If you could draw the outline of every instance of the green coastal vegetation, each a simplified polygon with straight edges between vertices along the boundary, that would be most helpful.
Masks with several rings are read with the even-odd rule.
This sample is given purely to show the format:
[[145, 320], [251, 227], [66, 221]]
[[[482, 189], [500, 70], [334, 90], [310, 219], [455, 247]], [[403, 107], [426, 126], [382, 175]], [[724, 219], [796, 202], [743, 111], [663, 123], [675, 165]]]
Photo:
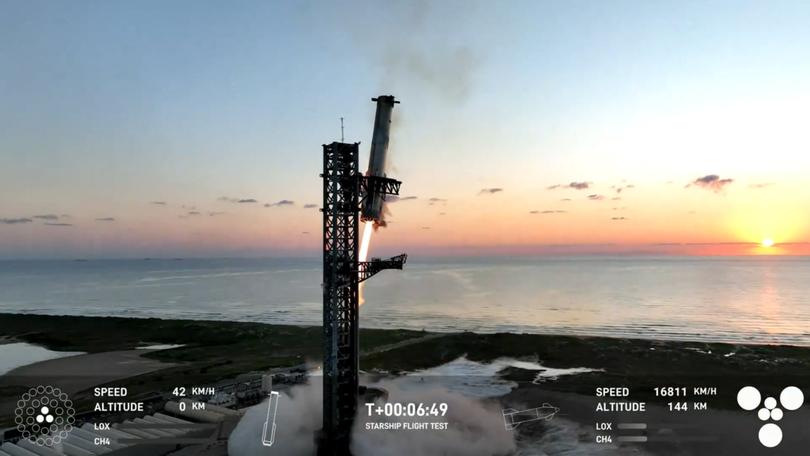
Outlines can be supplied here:
[[[551, 368], [589, 367], [600, 371], [562, 377], [542, 383], [541, 388], [592, 396], [597, 386], [632, 386], [636, 398], [652, 397], [654, 387], [664, 386], [703, 386], [730, 389], [748, 385], [792, 385], [806, 387], [810, 376], [810, 349], [803, 347], [662, 341], [616, 338], [518, 334], [433, 333], [403, 330], [361, 329], [361, 371], [394, 374], [437, 366], [463, 356], [474, 361], [486, 362], [501, 357], [531, 359]], [[182, 379], [184, 384], [205, 385], [247, 373], [321, 362], [321, 327], [315, 327], [241, 322], [149, 319], [134, 318], [0, 314], [0, 337], [37, 344], [52, 350], [95, 353], [131, 349], [152, 344], [177, 344], [183, 347], [144, 353], [145, 357], [173, 364], [164, 369], [114, 382], [130, 389], [133, 395], [166, 390]], [[537, 372], [508, 367], [500, 375], [521, 385], [531, 384]], [[5, 385], [0, 390], [0, 397], [11, 396], [24, 386]], [[724, 395], [725, 399], [715, 404], [733, 408], [733, 395]]]

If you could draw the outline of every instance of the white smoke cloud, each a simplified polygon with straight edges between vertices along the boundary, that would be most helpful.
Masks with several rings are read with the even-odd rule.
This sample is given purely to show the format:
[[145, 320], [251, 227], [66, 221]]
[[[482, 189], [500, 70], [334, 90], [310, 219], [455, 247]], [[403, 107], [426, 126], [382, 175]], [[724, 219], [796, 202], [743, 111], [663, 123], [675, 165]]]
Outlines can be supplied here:
[[316, 385], [310, 384], [291, 388], [287, 394], [280, 395], [276, 418], [276, 431], [274, 444], [270, 447], [263, 446], [261, 442], [263, 427], [267, 412], [267, 401], [250, 408], [229, 437], [228, 454], [234, 456], [274, 455], [297, 456], [312, 455], [317, 452], [314, 439], [316, 430], [320, 429], [322, 424], [322, 389], [320, 383]]
[[[353, 430], [352, 451], [356, 456], [388, 456], [413, 454], [458, 456], [475, 455], [505, 455], [514, 453], [516, 447], [513, 434], [505, 430], [498, 403], [472, 399], [434, 386], [414, 387], [411, 379], [410, 388], [405, 389], [395, 380], [380, 385], [389, 392], [388, 401], [394, 403], [448, 403], [447, 416], [430, 418], [372, 417], [371, 421], [423, 421], [448, 422], [447, 430], [365, 430], [365, 423], [370, 419], [366, 417], [365, 409], [361, 409]], [[274, 455], [313, 455], [316, 450], [314, 439], [315, 432], [322, 426], [322, 389], [319, 379], [313, 379], [312, 383], [292, 388], [288, 394], [282, 394], [278, 407], [276, 440], [272, 447], [262, 447], [260, 440], [267, 409], [267, 402], [249, 409], [229, 439], [229, 455], [236, 456]]]
[[434, 404], [447, 403], [448, 409], [447, 416], [439, 418], [414, 418], [392, 417], [384, 420], [389, 421], [410, 421], [417, 422], [426, 421], [441, 422], [445, 421], [449, 424], [447, 430], [403, 431], [365, 431], [365, 421], [384, 421], [376, 416], [370, 419], [361, 413], [362, 419], [356, 421], [353, 436], [353, 452], [358, 455], [394, 456], [407, 454], [464, 456], [469, 455], [501, 455], [512, 454], [516, 448], [512, 433], [504, 428], [502, 415], [498, 403], [491, 401], [487, 402], [470, 398], [433, 386], [404, 390], [394, 381], [380, 385], [389, 392], [389, 402], [398, 403]]

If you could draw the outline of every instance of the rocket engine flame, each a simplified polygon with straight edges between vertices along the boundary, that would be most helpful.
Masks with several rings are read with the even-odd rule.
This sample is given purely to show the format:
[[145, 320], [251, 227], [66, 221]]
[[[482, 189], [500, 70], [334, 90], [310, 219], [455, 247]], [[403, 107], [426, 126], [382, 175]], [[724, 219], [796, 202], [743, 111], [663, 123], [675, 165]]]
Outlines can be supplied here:
[[358, 261], [362, 262], [367, 261], [368, 252], [370, 244], [371, 236], [373, 232], [374, 223], [370, 221], [364, 223], [364, 228], [362, 236], [361, 241], [358, 257]]
[[[385, 178], [387, 165], [387, 151], [389, 142], [392, 112], [395, 104], [400, 103], [391, 95], [383, 95], [372, 99], [377, 105], [369, 157], [369, 166], [364, 176], [371, 177]], [[358, 254], [358, 261], [363, 262], [367, 261], [370, 242], [373, 231], [386, 225], [384, 218], [386, 212], [385, 195], [377, 186], [372, 186], [361, 208], [361, 220], [365, 222]], [[360, 306], [364, 303], [363, 292], [364, 282], [360, 282], [358, 289], [358, 300]]]
[[[363, 262], [367, 260], [371, 237], [374, 230], [374, 222], [370, 221], [364, 223], [364, 227], [360, 247], [358, 254], [358, 261]], [[358, 300], [359, 306], [363, 305], [365, 301], [363, 296], [364, 282], [360, 282], [358, 288]]]

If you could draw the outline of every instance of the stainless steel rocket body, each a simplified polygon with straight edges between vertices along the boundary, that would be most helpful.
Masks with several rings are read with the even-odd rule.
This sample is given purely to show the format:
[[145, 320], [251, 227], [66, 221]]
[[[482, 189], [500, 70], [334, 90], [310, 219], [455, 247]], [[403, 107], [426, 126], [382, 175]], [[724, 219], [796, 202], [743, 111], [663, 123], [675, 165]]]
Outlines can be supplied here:
[[[376, 112], [369, 158], [369, 165], [365, 176], [386, 177], [387, 158], [392, 114], [394, 104], [399, 103], [392, 95], [383, 95], [371, 100], [377, 102]], [[383, 223], [385, 199], [383, 194], [377, 192], [371, 187], [361, 211], [361, 220]]]

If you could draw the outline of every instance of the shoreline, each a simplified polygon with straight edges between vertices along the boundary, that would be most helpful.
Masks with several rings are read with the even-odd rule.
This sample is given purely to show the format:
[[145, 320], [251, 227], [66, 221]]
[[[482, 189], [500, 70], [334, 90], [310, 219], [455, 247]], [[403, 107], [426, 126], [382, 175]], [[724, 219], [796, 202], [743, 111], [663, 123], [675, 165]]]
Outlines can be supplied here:
[[[361, 325], [361, 330], [388, 331], [402, 331], [426, 334], [448, 335], [457, 334], [493, 335], [498, 334], [509, 334], [527, 336], [563, 337], [586, 338], [596, 338], [612, 340], [627, 340], [692, 344], [729, 345], [736, 345], [754, 347], [784, 347], [810, 349], [810, 344], [806, 345], [786, 342], [761, 342], [745, 340], [735, 340], [731, 338], [692, 338], [684, 336], [660, 334], [655, 337], [648, 337], [644, 335], [624, 335], [619, 333], [609, 334], [593, 334], [584, 329], [580, 331], [564, 331], [544, 330], [530, 331], [508, 330], [488, 331], [484, 330], [416, 329], [404, 327], [385, 327]], [[20, 312], [0, 311], [0, 322], [4, 316], [25, 316], [40, 317], [73, 318], [113, 319], [128, 320], [154, 320], [168, 322], [197, 322], [211, 324], [223, 323], [234, 324], [256, 324], [271, 327], [318, 328], [321, 325], [302, 323], [280, 322], [262, 322], [243, 320], [219, 320], [211, 318], [176, 318], [164, 316], [114, 315], [109, 316]], [[11, 338], [9, 342], [4, 342], [5, 336], [0, 331], [0, 343], [24, 342], [28, 341]], [[810, 336], [809, 333], [795, 336], [802, 337]], [[58, 348], [45, 347], [51, 349], [58, 350]]]
[[[205, 362], [224, 354], [230, 358], [234, 347], [246, 348], [234, 361], [243, 361], [255, 370], [262, 367], [287, 366], [305, 361], [317, 361], [321, 355], [321, 326], [291, 325], [224, 321], [113, 317], [62, 316], [0, 313], [0, 340], [23, 342], [58, 351], [80, 351], [90, 354], [94, 353], [136, 349], [150, 344], [175, 344], [184, 346], [155, 352], [142, 351], [145, 357], [165, 361]], [[433, 367], [464, 355], [475, 361], [490, 361], [498, 357], [535, 357], [545, 361], [549, 367], [569, 368], [574, 360], [592, 368], [616, 367], [617, 361], [635, 354], [650, 358], [661, 358], [660, 354], [675, 350], [686, 361], [718, 361], [712, 366], [706, 366], [711, 373], [728, 364], [795, 358], [810, 362], [810, 348], [802, 346], [659, 340], [652, 339], [556, 334], [443, 332], [416, 331], [412, 330], [361, 328], [361, 351], [364, 369], [378, 369], [396, 372]], [[589, 361], [609, 362], [604, 366], [589, 365]], [[265, 362], [256, 363], [258, 357], [266, 356]], [[609, 353], [612, 359], [600, 359]]]
[[0, 335], [0, 345], [4, 345], [22, 342], [25, 342], [13, 337], [8, 337], [4, 335]]

